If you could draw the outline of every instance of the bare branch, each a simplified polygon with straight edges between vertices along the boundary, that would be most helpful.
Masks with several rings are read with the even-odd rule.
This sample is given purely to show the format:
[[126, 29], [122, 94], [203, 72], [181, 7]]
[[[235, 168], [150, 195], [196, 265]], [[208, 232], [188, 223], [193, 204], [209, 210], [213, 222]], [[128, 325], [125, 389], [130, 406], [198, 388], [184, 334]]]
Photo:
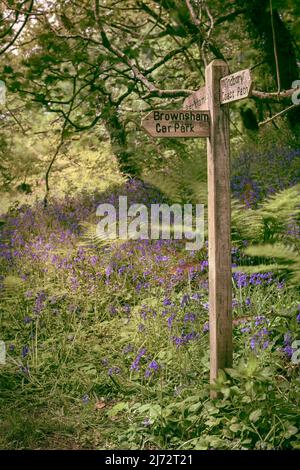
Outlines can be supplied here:
[[265, 92], [256, 90], [252, 90], [250, 97], [251, 96], [262, 100], [271, 100], [280, 101], [287, 98], [291, 97], [295, 92], [300, 91], [300, 87], [296, 87], [298, 88], [294, 88], [287, 90], [279, 92]]
[[15, 42], [21, 33], [25, 26], [28, 20], [33, 7], [34, 1], [35, 0], [31, 0], [31, 2], [27, 11], [25, 13], [24, 12], [25, 18], [23, 23], [15, 35], [9, 43], [0, 51], [0, 55], [4, 54]]
[[272, 34], [273, 44], [274, 54], [276, 69], [277, 85], [278, 89], [278, 93], [280, 92], [281, 86], [280, 76], [278, 58], [277, 47], [275, 31], [274, 25], [273, 8], [272, 0], [270, 0], [270, 8], [271, 24]]
[[190, 15], [192, 21], [195, 26], [200, 27], [200, 21], [197, 17], [195, 12], [191, 4], [190, 0], [186, 0], [186, 4], [189, 11]]
[[299, 106], [300, 106], [300, 104], [294, 104], [276, 114], [266, 120], [259, 123], [258, 124], [260, 127], [268, 123], [285, 114], [293, 109], [294, 109]]

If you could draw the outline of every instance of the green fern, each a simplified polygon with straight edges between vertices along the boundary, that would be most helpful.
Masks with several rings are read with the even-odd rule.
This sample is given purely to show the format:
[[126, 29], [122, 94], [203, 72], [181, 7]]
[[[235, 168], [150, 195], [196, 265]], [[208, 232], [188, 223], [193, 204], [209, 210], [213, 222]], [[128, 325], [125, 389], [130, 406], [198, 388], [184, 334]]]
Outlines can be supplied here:
[[289, 282], [291, 286], [300, 286], [300, 257], [298, 252], [292, 248], [279, 243], [275, 244], [267, 244], [255, 245], [248, 247], [245, 251], [246, 255], [263, 259], [271, 259], [277, 261], [277, 263], [269, 264], [263, 264], [252, 266], [243, 267], [243, 271], [248, 272], [252, 272], [275, 271], [289, 274]]
[[300, 185], [295, 186], [281, 191], [270, 197], [256, 210], [245, 210], [236, 202], [233, 203], [233, 238], [241, 239], [245, 239], [252, 244], [243, 252], [248, 256], [252, 258], [249, 262], [252, 266], [241, 266], [237, 269], [250, 273], [252, 272], [275, 271], [282, 273], [288, 273], [291, 286], [299, 286], [300, 282], [300, 270], [299, 239], [288, 235], [288, 230], [291, 223], [299, 226], [300, 202]]
[[15, 297], [23, 292], [25, 288], [25, 283], [23, 279], [17, 276], [13, 275], [9, 275], [4, 278], [2, 282], [1, 299], [3, 300], [7, 300], [13, 297]]
[[253, 243], [274, 243], [288, 238], [287, 233], [290, 223], [297, 224], [297, 220], [300, 214], [300, 184], [296, 186], [283, 190], [269, 197], [262, 203], [258, 209], [246, 209], [240, 204], [234, 200], [232, 204], [232, 221], [233, 239], [245, 239]]

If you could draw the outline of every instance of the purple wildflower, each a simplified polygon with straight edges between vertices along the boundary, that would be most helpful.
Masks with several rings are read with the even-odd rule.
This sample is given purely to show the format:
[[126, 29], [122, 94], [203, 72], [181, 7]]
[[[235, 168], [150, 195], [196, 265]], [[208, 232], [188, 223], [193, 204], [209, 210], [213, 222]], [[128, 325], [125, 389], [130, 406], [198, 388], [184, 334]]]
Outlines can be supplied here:
[[37, 295], [34, 308], [34, 313], [39, 314], [40, 314], [42, 310], [44, 307], [45, 302], [46, 298], [46, 293], [43, 291], [42, 291], [37, 294]]
[[113, 267], [110, 265], [108, 265], [105, 271], [106, 276], [108, 279], [113, 272]]
[[250, 327], [242, 327], [240, 331], [243, 333], [249, 333], [251, 331]]
[[119, 374], [121, 371], [121, 369], [119, 367], [115, 366], [114, 366], [110, 368], [109, 367], [108, 374], [111, 376], [115, 374]]
[[109, 311], [110, 309], [110, 314], [113, 315], [115, 315], [117, 312], [117, 308], [114, 306], [110, 306]]
[[122, 351], [124, 353], [122, 354], [127, 354], [133, 351], [134, 349], [133, 345], [132, 344], [128, 344], [128, 345], [124, 347]]
[[158, 363], [154, 360], [152, 360], [148, 366], [145, 373], [145, 377], [148, 378], [152, 375], [159, 370], [160, 367]]
[[201, 296], [201, 294], [197, 293], [195, 293], [191, 295], [191, 299], [196, 300], [194, 301], [200, 300]]
[[89, 397], [86, 393], [82, 398], [83, 405], [84, 403], [85, 405], [89, 403]]
[[289, 357], [287, 358], [291, 358], [292, 354], [293, 356], [294, 349], [289, 345], [285, 346], [283, 349], [282, 347], [282, 351]]
[[258, 326], [264, 323], [265, 323], [265, 316], [258, 316], [256, 317], [255, 318], [255, 326]]
[[284, 344], [285, 346], [289, 346], [290, 345], [292, 341], [292, 337], [291, 332], [288, 332], [284, 334]]
[[147, 349], [144, 348], [140, 349], [135, 359], [131, 365], [130, 369], [133, 371], [135, 371], [139, 370], [139, 364], [142, 357], [145, 356], [146, 352], [146, 350]]
[[175, 316], [173, 313], [167, 320], [168, 326], [168, 328], [172, 329], [170, 328], [172, 328], [172, 324], [175, 317]]
[[208, 260], [205, 260], [201, 262], [201, 271], [204, 271], [209, 265], [209, 264]]
[[196, 317], [197, 316], [193, 313], [186, 313], [184, 317], [184, 321], [185, 323], [190, 321], [193, 322], [195, 321]]
[[25, 316], [23, 320], [25, 324], [28, 324], [32, 322], [34, 320], [29, 316]]
[[188, 294], [184, 294], [180, 302], [180, 307], [182, 308], [189, 303], [190, 299], [190, 296]]
[[22, 349], [21, 354], [22, 357], [24, 358], [28, 355], [29, 351], [29, 346], [25, 345]]

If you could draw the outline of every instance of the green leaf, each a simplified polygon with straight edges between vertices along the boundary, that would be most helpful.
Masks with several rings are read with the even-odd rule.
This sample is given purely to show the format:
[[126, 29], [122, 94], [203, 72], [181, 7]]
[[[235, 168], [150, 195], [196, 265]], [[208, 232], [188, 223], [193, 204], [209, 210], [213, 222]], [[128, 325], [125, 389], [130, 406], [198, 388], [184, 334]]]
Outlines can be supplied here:
[[237, 423], [234, 424], [233, 424], [229, 427], [230, 431], [233, 431], [231, 432], [235, 433], [241, 430], [241, 425]]
[[258, 409], [254, 411], [249, 415], [249, 420], [254, 423], [256, 423], [258, 421], [262, 414], [262, 410], [260, 409]]
[[287, 428], [284, 433], [284, 436], [287, 440], [288, 439], [292, 436], [296, 434], [297, 434], [298, 430], [298, 428], [291, 424], [288, 424]]
[[115, 405], [112, 409], [107, 412], [108, 416], [111, 417], [116, 415], [120, 412], [126, 410], [128, 410], [128, 403], [126, 402], [119, 402], [119, 403]]

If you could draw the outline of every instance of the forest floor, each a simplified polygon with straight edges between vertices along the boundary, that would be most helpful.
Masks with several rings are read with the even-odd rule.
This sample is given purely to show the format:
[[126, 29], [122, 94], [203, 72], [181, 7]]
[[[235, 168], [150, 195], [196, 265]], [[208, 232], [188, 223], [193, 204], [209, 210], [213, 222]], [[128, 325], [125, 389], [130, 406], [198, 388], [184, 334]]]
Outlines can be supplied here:
[[240, 243], [234, 243], [232, 250], [232, 266], [242, 266], [233, 273], [234, 367], [221, 374], [216, 387], [221, 393], [222, 399], [210, 400], [209, 378], [207, 244], [197, 252], [186, 251], [182, 241], [154, 240], [132, 240], [107, 244], [95, 240], [96, 207], [101, 201], [116, 203], [118, 194], [126, 192], [129, 204], [136, 202], [151, 203], [163, 200], [162, 195], [137, 181], [130, 181], [114, 192], [95, 194], [81, 193], [73, 197], [51, 200], [46, 209], [41, 203], [14, 208], [2, 218], [1, 246], [2, 252], [1, 285], [1, 340], [5, 341], [7, 353], [6, 365], [0, 365], [0, 448], [7, 449], [274, 449], [300, 448], [299, 389], [299, 366], [291, 361], [294, 352], [293, 341], [299, 339], [300, 311], [299, 291], [274, 271], [244, 273], [242, 267], [245, 258]]

